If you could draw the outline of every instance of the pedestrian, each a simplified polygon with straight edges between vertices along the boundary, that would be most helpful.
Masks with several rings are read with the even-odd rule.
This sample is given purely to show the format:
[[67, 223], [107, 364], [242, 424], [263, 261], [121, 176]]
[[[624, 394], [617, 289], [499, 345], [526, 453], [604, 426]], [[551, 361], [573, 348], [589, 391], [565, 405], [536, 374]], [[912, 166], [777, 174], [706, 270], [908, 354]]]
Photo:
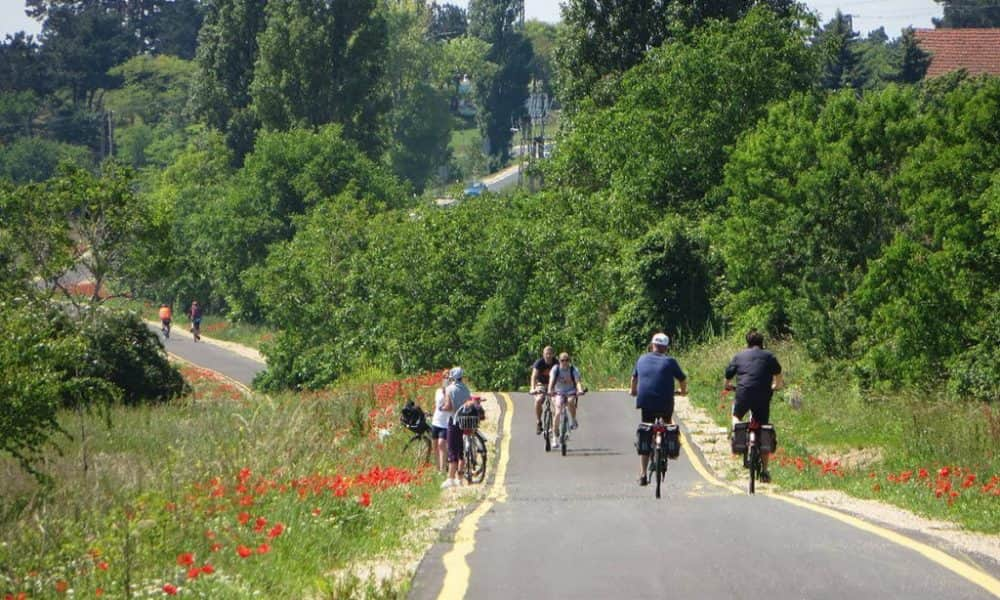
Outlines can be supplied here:
[[438, 469], [443, 472], [447, 472], [447, 436], [449, 424], [454, 411], [445, 409], [446, 403], [446, 393], [447, 387], [450, 382], [450, 369], [445, 369], [442, 374], [442, 382], [435, 391], [434, 408], [431, 424], [431, 434], [438, 462]]
[[[448, 478], [442, 483], [442, 488], [456, 487], [460, 485], [458, 475], [461, 471], [463, 460], [463, 433], [457, 424], [453, 413], [448, 422], [447, 440]], [[444, 410], [455, 412], [460, 407], [471, 399], [471, 392], [464, 382], [464, 370], [460, 367], [455, 367], [448, 373], [451, 381], [445, 391]]]

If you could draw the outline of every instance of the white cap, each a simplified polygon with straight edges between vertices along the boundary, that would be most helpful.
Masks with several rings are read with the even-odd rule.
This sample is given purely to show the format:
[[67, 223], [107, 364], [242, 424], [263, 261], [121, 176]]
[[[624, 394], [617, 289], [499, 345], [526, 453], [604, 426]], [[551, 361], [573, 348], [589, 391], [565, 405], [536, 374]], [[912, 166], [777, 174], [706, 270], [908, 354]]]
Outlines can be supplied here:
[[450, 372], [450, 378], [454, 380], [459, 380], [463, 377], [464, 373], [463, 369], [460, 367], [453, 367]]
[[670, 341], [668, 336], [663, 333], [658, 333], [653, 336], [651, 343], [655, 345], [666, 347], [669, 346]]

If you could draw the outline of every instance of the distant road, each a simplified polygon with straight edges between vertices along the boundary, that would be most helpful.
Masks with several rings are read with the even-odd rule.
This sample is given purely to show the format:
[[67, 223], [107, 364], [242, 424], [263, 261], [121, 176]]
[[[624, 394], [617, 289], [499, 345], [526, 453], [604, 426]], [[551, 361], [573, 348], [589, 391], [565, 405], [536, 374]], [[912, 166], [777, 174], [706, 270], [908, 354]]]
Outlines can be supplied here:
[[236, 352], [215, 341], [203, 336], [199, 342], [194, 342], [190, 333], [175, 323], [169, 339], [164, 339], [157, 324], [149, 324], [149, 329], [157, 332], [167, 351], [197, 366], [218, 372], [250, 387], [255, 376], [266, 368], [265, 363]]

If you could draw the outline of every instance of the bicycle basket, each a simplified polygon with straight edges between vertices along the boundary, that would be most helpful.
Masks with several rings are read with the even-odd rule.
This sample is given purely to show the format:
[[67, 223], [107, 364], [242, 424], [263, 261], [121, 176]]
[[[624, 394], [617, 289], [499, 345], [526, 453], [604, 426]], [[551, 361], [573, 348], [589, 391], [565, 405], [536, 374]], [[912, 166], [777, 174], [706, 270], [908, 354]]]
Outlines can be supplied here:
[[456, 414], [454, 418], [457, 428], [464, 430], [476, 430], [479, 426], [480, 418], [478, 414]]

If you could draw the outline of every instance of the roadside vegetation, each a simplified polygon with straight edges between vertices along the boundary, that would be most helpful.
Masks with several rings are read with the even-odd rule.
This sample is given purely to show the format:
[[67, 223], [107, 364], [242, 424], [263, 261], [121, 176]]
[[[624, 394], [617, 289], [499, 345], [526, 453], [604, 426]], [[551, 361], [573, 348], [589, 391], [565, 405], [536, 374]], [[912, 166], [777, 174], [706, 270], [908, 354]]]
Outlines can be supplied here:
[[34, 598], [77, 597], [160, 597], [177, 594], [216, 598], [244, 598], [255, 595], [403, 597], [408, 581], [408, 572], [378, 583], [345, 567], [365, 561], [402, 556], [412, 561], [413, 545], [423, 543], [409, 534], [439, 499], [439, 479], [432, 471], [401, 463], [402, 434], [382, 438], [378, 433], [396, 420], [399, 406], [408, 398], [425, 399], [439, 379], [435, 376], [388, 381], [385, 373], [369, 372], [338, 388], [310, 394], [245, 397], [236, 387], [208, 372], [184, 366], [181, 370], [193, 392], [168, 403], [132, 407], [116, 406], [103, 416], [61, 411], [57, 420], [73, 437], [60, 444], [62, 452], [47, 451], [41, 463], [51, 482], [44, 486], [6, 458], [0, 464], [5, 484], [0, 501], [0, 592]]

